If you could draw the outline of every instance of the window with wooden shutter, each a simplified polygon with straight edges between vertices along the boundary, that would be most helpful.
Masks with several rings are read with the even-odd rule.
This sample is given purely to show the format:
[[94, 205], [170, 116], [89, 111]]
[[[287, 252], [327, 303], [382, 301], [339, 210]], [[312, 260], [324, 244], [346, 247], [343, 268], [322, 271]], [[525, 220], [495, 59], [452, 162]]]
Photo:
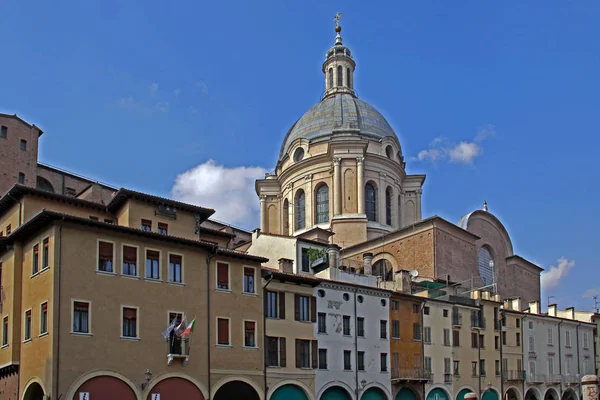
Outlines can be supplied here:
[[318, 369], [318, 341], [316, 340], [312, 340], [311, 356], [312, 360], [312, 368], [314, 369]]
[[286, 356], [286, 338], [279, 338], [279, 346], [280, 362], [280, 366], [282, 367], [286, 367], [286, 361], [287, 363]]
[[219, 318], [218, 321], [218, 344], [221, 345], [230, 345], [229, 336], [229, 320], [224, 318]]
[[301, 354], [302, 350], [302, 340], [298, 339], [296, 339], [295, 342], [295, 354], [296, 364], [296, 368], [301, 368], [302, 366], [302, 358]]
[[286, 318], [285, 311], [285, 292], [279, 292], [279, 319], [284, 319]]
[[267, 356], [266, 359], [266, 365], [269, 367], [275, 367], [279, 366], [279, 354], [278, 350], [279, 344], [279, 338], [275, 337], [266, 337], [266, 344], [265, 342]]
[[317, 300], [315, 296], [312, 296], [310, 299], [311, 304], [310, 309], [310, 318], [313, 323], [317, 321]]
[[298, 294], [294, 294], [294, 303], [295, 319], [296, 321], [300, 321], [300, 295]]
[[224, 263], [217, 263], [217, 289], [225, 290], [229, 290], [230, 289], [229, 284], [229, 265]]
[[99, 271], [108, 272], [113, 272], [113, 243], [99, 241], [99, 252], [98, 256], [99, 262], [98, 267]]

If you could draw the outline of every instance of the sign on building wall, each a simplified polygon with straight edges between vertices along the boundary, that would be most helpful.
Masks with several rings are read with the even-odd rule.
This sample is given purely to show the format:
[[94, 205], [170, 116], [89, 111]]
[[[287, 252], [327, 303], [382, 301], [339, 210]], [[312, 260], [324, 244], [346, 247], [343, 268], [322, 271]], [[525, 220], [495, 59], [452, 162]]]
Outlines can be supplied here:
[[160, 400], [160, 394], [158, 393], [152, 393], [152, 400]]
[[79, 395], [79, 400], [90, 400], [89, 392], [80, 392]]

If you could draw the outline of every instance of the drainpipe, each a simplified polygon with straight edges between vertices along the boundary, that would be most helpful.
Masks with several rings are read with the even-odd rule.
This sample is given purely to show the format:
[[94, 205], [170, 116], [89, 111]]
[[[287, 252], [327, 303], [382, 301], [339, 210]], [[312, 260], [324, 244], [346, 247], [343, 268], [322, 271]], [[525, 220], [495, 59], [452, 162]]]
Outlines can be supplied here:
[[58, 394], [59, 388], [60, 362], [60, 329], [61, 325], [60, 320], [61, 312], [61, 279], [62, 257], [62, 231], [65, 219], [63, 215], [59, 229], [58, 240], [58, 252], [56, 265], [57, 275], [57, 294], [56, 298], [58, 303], [56, 308], [57, 312], [57, 319], [58, 323], [56, 327], [56, 339], [57, 343], [56, 356], [56, 362], [55, 381], [54, 388], [57, 398], [61, 398]]
[[272, 272], [268, 276], [266, 284], [263, 287], [263, 346], [263, 363], [264, 385], [264, 399], [267, 399], [267, 394], [268, 390], [267, 383], [267, 366], [266, 362], [267, 354], [267, 347], [266, 342], [267, 344], [266, 325], [266, 310], [264, 310], [264, 300], [267, 294], [266, 288], [270, 283], [273, 278]]
[[[427, 301], [425, 299], [421, 305], [421, 331], [424, 332], [424, 311], [425, 305]], [[421, 349], [422, 355], [421, 359], [422, 363], [421, 369], [422, 368], [424, 372], [424, 357], [425, 359], [424, 351], [425, 342], [424, 344], [424, 338], [422, 335], [421, 340]], [[422, 398], [426, 397], [425, 396], [425, 384], [423, 381], [422, 386]], [[424, 378], [426, 378], [425, 375]]]
[[[562, 375], [562, 357], [561, 352], [562, 354], [561, 347], [561, 334], [560, 327], [561, 325], [564, 321], [561, 320], [558, 325], [558, 340], [559, 360], [559, 375]], [[561, 378], [560, 387], [560, 391], [562, 397], [562, 395], [563, 389], [562, 384], [563, 386], [562, 379]]]
[[357, 334], [357, 289], [358, 288], [354, 287], [354, 324], [355, 328], [354, 331], [354, 335], [355, 369], [355, 385], [356, 389], [355, 391], [357, 400], [359, 393], [358, 370], [358, 357]]
[[499, 324], [500, 328], [500, 335], [499, 339], [500, 345], [499, 347], [500, 351], [500, 381], [501, 399], [505, 399], [504, 388], [504, 378], [503, 347], [503, 340], [504, 334], [502, 322], [505, 318], [505, 310], [499, 310], [500, 314], [500, 320], [494, 322]]
[[[579, 324], [576, 327], [576, 336], [577, 340], [576, 345], [577, 343], [577, 373], [579, 377], [581, 377], [580, 362], [580, 355], [579, 334], [579, 328], [581, 325], [581, 323], [577, 323]], [[582, 387], [580, 379], [578, 382], [578, 387], [579, 397], [581, 400], [582, 396]]]
[[[477, 361], [479, 373], [478, 374], [478, 384], [479, 398], [482, 398], [483, 395], [481, 391], [481, 347], [479, 341], [479, 333], [480, 331], [478, 329], [477, 334], [477, 342], [476, 340], [478, 351], [478, 359]], [[479, 307], [479, 312], [483, 314], [483, 307], [481, 304]], [[479, 314], [478, 317], [479, 319]]]
[[524, 348], [524, 325], [526, 316], [521, 321], [521, 354], [522, 358], [521, 369], [520, 375], [524, 378], [522, 382], [522, 389], [523, 397], [525, 394], [525, 375], [523, 371], [525, 371]]

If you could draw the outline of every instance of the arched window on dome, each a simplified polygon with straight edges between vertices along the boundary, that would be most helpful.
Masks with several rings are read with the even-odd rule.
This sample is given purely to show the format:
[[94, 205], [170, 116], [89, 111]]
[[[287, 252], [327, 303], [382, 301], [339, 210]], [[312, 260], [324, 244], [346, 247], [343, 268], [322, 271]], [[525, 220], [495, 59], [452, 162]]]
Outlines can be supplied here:
[[368, 221], [377, 221], [377, 209], [376, 205], [377, 201], [377, 195], [375, 187], [371, 183], [367, 183], [365, 187], [365, 208]]
[[296, 192], [294, 203], [295, 215], [295, 230], [305, 229], [305, 192], [301, 189]]
[[394, 159], [393, 148], [392, 146], [387, 146], [385, 152], [386, 150], [386, 155], [388, 158], [393, 160]]
[[304, 157], [304, 149], [300, 147], [296, 149], [293, 156], [294, 162], [298, 162], [302, 160]]
[[333, 75], [333, 68], [329, 68], [328, 73], [329, 89], [333, 88], [333, 84], [334, 80]]
[[282, 234], [287, 235], [289, 235], [289, 204], [288, 199], [285, 199], [283, 203], [283, 208], [282, 213], [283, 213], [282, 217], [283, 225], [283, 230]]
[[347, 82], [347, 86], [351, 89], [352, 89], [352, 80], [351, 69], [349, 68], [347, 68], [346, 75]]
[[386, 225], [392, 226], [392, 189], [393, 188], [389, 187], [386, 190], [386, 196], [385, 200], [386, 204]]
[[341, 65], [337, 67], [337, 86], [339, 87], [343, 86], [343, 68]]
[[492, 285], [494, 282], [494, 260], [487, 246], [483, 246], [479, 249], [478, 256], [478, 265], [479, 269], [480, 277], [484, 285]]
[[316, 191], [316, 224], [324, 223], [329, 221], [329, 192], [327, 184], [322, 184]]

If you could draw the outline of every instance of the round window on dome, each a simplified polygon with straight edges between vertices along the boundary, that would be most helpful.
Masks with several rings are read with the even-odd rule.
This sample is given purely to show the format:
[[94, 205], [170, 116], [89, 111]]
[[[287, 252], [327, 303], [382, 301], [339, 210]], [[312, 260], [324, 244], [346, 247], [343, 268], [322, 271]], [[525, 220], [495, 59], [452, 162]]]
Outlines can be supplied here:
[[303, 148], [299, 148], [295, 150], [293, 158], [294, 162], [298, 162], [302, 160], [304, 157], [304, 150]]
[[394, 159], [393, 154], [393, 147], [391, 146], [387, 146], [385, 152], [386, 150], [386, 154], [389, 159]]

